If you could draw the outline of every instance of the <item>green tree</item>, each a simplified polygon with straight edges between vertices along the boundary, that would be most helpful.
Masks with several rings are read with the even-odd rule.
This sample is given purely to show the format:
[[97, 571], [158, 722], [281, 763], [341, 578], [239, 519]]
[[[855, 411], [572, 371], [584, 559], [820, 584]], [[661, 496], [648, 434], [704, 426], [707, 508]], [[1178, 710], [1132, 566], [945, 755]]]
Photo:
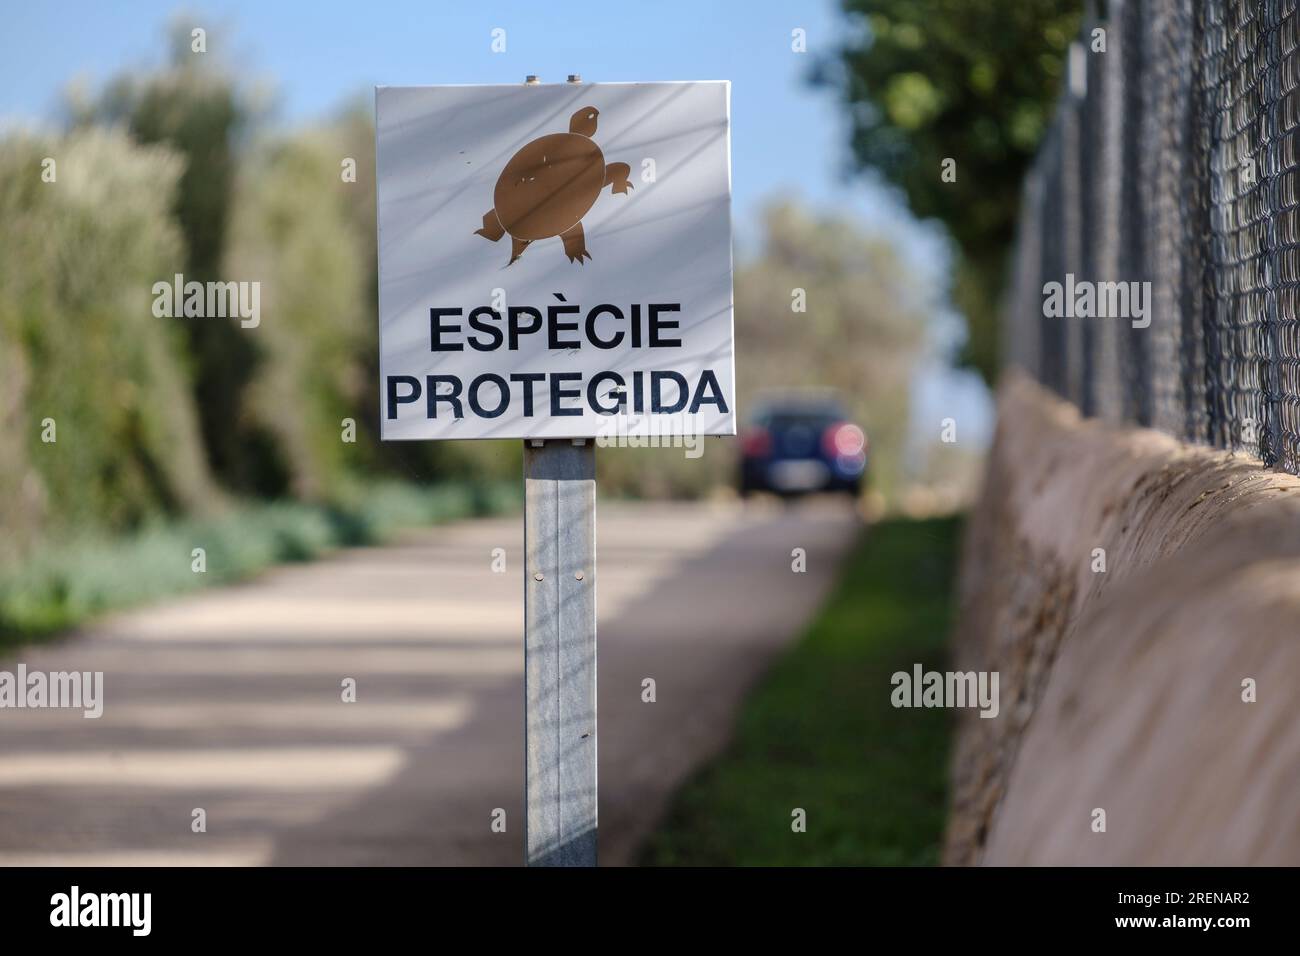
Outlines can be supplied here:
[[[917, 217], [939, 219], [947, 226], [959, 249], [953, 285], [953, 300], [966, 317], [970, 333], [962, 359], [992, 381], [998, 364], [998, 314], [1018, 212], [1021, 184], [1053, 112], [1062, 82], [1064, 54], [1079, 28], [1081, 4], [1075, 0], [841, 0], [845, 12], [858, 28], [832, 57], [820, 63], [814, 80], [836, 87], [849, 111], [853, 154], [860, 167], [876, 170], [901, 188]], [[955, 160], [956, 182], [945, 182], [940, 174], [945, 160]]]
[[[187, 280], [203, 282], [228, 278], [222, 276], [237, 165], [237, 149], [248, 130], [252, 112], [249, 95], [240, 90], [217, 52], [215, 38], [209, 38], [212, 52], [193, 52], [187, 19], [177, 18], [170, 29], [170, 61], [164, 69], [147, 73], [124, 73], [111, 80], [97, 96], [68, 104], [74, 125], [124, 125], [138, 143], [166, 145], [184, 160], [173, 207], [185, 243], [182, 252], [158, 279], [183, 271]], [[208, 319], [187, 323], [189, 362], [205, 446], [212, 468], [228, 488], [270, 495], [283, 490], [283, 469], [264, 453], [271, 444], [268, 434], [249, 429], [247, 420], [232, 413], [257, 369], [257, 353], [249, 337], [233, 322]]]
[[[0, 550], [11, 554], [41, 534], [132, 527], [154, 513], [200, 511], [213, 497], [181, 358], [184, 347], [178, 327], [153, 315], [151, 288], [166, 273], [182, 245], [169, 211], [183, 163], [163, 147], [139, 147], [119, 130], [81, 130], [60, 138], [7, 137], [0, 145], [0, 345]], [[45, 419], [52, 420], [54, 443], [45, 441]], [[46, 158], [54, 162], [50, 181], [41, 176]]]
[[263, 454], [274, 460], [282, 474], [283, 491], [305, 499], [327, 499], [357, 461], [350, 453], [358, 445], [342, 442], [341, 420], [352, 416], [363, 395], [374, 405], [374, 387], [362, 374], [365, 343], [377, 334], [367, 288], [370, 269], [366, 243], [350, 223], [345, 184], [340, 177], [341, 142], [331, 129], [306, 130], [256, 146], [242, 166], [235, 191], [227, 263], [230, 274], [261, 282], [261, 325], [245, 332], [257, 351], [257, 369], [241, 399], [240, 411], [256, 432], [271, 439]]

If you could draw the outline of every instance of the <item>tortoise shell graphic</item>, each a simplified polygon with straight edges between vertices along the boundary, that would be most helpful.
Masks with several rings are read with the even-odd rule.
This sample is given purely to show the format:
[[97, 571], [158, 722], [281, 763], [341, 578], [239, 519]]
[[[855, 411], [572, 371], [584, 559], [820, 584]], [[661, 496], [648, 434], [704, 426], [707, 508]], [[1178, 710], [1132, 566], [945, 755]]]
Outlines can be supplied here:
[[624, 194], [633, 187], [629, 181], [630, 167], [627, 163], [605, 164], [603, 153], [591, 137], [596, 133], [598, 109], [588, 106], [577, 111], [570, 117], [569, 132], [545, 135], [526, 144], [507, 162], [494, 188], [494, 207], [483, 216], [482, 226], [474, 232], [495, 243], [508, 233], [512, 241], [511, 257], [507, 265], [513, 264], [533, 241], [560, 236], [566, 255], [571, 262], [592, 258], [585, 245], [582, 219], [595, 203], [603, 187], [612, 185], [612, 192]]

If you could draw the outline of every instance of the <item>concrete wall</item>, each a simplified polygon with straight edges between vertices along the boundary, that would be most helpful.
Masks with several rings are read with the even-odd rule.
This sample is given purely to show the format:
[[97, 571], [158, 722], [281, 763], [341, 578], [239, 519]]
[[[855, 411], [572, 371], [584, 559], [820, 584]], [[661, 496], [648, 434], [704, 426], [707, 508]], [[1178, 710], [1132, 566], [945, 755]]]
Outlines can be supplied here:
[[[953, 769], [954, 794], [944, 860], [954, 864], [1300, 864], [1300, 479], [1263, 469], [1256, 461], [1179, 443], [1155, 431], [1118, 428], [1080, 419], [1073, 409], [1021, 376], [1010, 375], [999, 392], [999, 425], [981, 499], [968, 526], [953, 667], [1000, 671], [1001, 712], [994, 720], [961, 711]], [[1241, 700], [1246, 677], [1257, 681], [1257, 702]], [[1106, 810], [1106, 832], [1092, 832], [1094, 808]], [[1106, 572], [1092, 571], [1094, 548], [1105, 549]]]

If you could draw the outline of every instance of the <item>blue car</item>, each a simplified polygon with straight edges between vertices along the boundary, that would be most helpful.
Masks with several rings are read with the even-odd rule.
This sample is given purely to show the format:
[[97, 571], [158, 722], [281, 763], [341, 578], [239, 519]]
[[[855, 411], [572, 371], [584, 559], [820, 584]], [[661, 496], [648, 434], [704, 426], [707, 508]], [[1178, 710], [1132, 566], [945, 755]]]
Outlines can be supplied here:
[[851, 421], [842, 402], [836, 396], [819, 394], [812, 395], [790, 395], [758, 400], [750, 425], [741, 432], [740, 492], [746, 496], [763, 490], [787, 497], [825, 491], [846, 492], [856, 497], [860, 492], [867, 463], [867, 439], [862, 429]]

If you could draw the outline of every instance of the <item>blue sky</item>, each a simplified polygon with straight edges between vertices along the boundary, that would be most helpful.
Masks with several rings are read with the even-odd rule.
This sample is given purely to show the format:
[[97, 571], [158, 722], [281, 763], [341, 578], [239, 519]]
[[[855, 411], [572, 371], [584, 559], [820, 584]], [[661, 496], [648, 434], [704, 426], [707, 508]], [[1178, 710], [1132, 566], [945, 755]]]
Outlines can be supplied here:
[[[848, 189], [841, 175], [848, 153], [834, 93], [805, 82], [815, 57], [831, 50], [848, 27], [833, 2], [693, 2], [495, 2], [294, 3], [211, 0], [189, 8], [167, 3], [62, 1], [49, 4], [26, 4], [8, 13], [0, 57], [7, 65], [0, 89], [0, 117], [49, 120], [57, 115], [62, 92], [74, 76], [94, 87], [126, 66], [158, 64], [164, 57], [164, 25], [180, 11], [209, 32], [209, 50], [273, 90], [274, 118], [293, 123], [327, 115], [349, 96], [368, 92], [375, 84], [520, 83], [529, 72], [556, 83], [575, 71], [590, 81], [725, 79], [732, 80], [734, 199], [738, 215], [751, 214], [768, 195], [790, 189], [819, 204], [850, 205], [873, 220], [915, 234], [898, 204], [863, 183]], [[791, 52], [791, 30], [806, 30], [808, 53]], [[493, 28], [506, 30], [506, 52], [491, 52]]]
[[[866, 228], [890, 233], [927, 284], [946, 283], [946, 256], [934, 230], [918, 226], [892, 192], [862, 179], [846, 179], [846, 131], [834, 93], [806, 82], [817, 55], [832, 52], [849, 27], [833, 0], [721, 2], [672, 0], [607, 2], [438, 2], [434, 0], [363, 3], [329, 0], [298, 4], [257, 0], [212, 0], [188, 5], [128, 0], [113, 3], [61, 0], [9, 5], [0, 44], [0, 123], [43, 124], [57, 121], [63, 92], [74, 78], [93, 88], [124, 68], [153, 66], [165, 60], [164, 27], [178, 12], [208, 30], [210, 51], [271, 92], [272, 119], [292, 124], [311, 122], [377, 85], [521, 82], [529, 72], [556, 83], [575, 71], [589, 81], [724, 79], [732, 81], [733, 192], [740, 250], [744, 251], [756, 214], [767, 198], [786, 193], [855, 215]], [[987, 433], [986, 403], [968, 379], [933, 368], [918, 382], [916, 418], [928, 421], [948, 407], [976, 413], [972, 439]], [[791, 30], [806, 30], [808, 53], [791, 52]], [[506, 52], [492, 52], [492, 30], [505, 29]]]

